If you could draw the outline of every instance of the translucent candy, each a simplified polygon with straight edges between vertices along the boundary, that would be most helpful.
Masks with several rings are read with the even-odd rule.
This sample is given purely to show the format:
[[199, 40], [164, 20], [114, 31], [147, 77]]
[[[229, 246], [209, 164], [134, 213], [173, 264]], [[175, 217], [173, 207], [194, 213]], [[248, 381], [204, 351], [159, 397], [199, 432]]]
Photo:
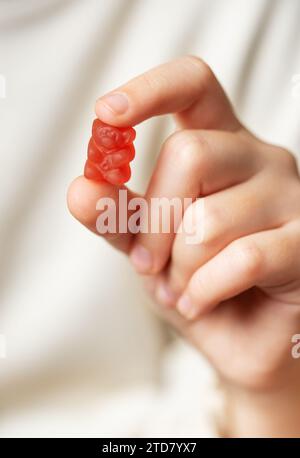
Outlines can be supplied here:
[[131, 171], [129, 163], [134, 159], [135, 153], [133, 142], [136, 135], [135, 131], [132, 127], [122, 128], [118, 128], [114, 126], [107, 125], [98, 119], [95, 119], [92, 128], [92, 136], [89, 142], [87, 153], [88, 158], [85, 165], [84, 174], [86, 178], [98, 181], [106, 181], [114, 185], [120, 186], [129, 180], [131, 175]]

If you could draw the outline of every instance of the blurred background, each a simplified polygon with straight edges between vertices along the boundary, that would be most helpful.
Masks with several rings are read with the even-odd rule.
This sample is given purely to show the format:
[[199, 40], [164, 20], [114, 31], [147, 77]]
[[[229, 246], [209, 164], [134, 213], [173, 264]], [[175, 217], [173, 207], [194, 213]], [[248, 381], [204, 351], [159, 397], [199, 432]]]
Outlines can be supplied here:
[[[300, 143], [299, 126], [300, 94], [296, 87], [300, 77], [300, 2], [296, 0], [103, 0], [0, 0], [0, 181], [1, 197], [0, 336], [0, 436], [173, 436], [212, 436], [216, 434], [212, 416], [222, 403], [213, 372], [196, 352], [174, 336], [152, 313], [139, 281], [126, 259], [73, 220], [66, 207], [66, 190], [73, 178], [82, 173], [95, 101], [101, 95], [147, 69], [184, 54], [195, 54], [206, 60], [222, 83], [244, 123], [264, 139], [299, 152]], [[130, 186], [141, 193], [145, 189], [161, 144], [174, 128], [170, 117], [151, 119], [137, 128], [136, 153]]]

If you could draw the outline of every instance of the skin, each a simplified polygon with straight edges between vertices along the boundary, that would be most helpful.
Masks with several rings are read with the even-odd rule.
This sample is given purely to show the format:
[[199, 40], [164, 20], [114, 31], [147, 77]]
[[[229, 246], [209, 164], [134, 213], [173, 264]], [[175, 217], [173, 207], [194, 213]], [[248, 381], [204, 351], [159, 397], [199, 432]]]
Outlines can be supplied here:
[[[210, 68], [201, 60], [192, 56], [187, 56], [158, 67], [130, 81], [97, 101], [95, 109], [97, 115], [102, 121], [118, 126], [135, 125], [154, 116], [171, 113], [178, 128], [164, 143], [145, 197], [204, 197], [205, 208], [204, 239], [199, 245], [186, 245], [184, 234], [123, 234], [107, 237], [109, 243], [128, 255], [145, 282], [145, 286], [157, 305], [158, 313], [201, 352], [206, 356], [219, 374], [228, 404], [225, 427], [227, 436], [300, 436], [300, 361], [291, 357], [291, 337], [300, 332], [300, 183], [295, 158], [285, 149], [262, 142], [246, 129], [237, 118], [223, 90]], [[93, 182], [79, 176], [71, 183], [68, 193], [68, 206], [75, 218], [96, 234], [96, 202], [100, 197], [109, 196], [117, 199], [118, 189], [108, 184]], [[116, 112], [107, 106], [113, 94], [123, 94], [125, 99]], [[137, 195], [129, 190], [128, 199]], [[274, 415], [280, 408], [280, 415]]]

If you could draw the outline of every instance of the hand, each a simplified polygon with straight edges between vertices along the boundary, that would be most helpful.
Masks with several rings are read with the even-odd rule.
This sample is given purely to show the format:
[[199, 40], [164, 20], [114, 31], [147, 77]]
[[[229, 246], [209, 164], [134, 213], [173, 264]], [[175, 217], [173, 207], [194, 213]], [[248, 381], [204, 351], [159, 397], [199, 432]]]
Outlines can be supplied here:
[[[118, 126], [134, 125], [154, 116], [173, 112], [178, 129], [164, 144], [145, 196], [148, 201], [153, 197], [204, 197], [204, 239], [199, 245], [186, 245], [185, 234], [118, 234], [107, 239], [116, 247], [129, 254], [139, 273], [146, 277], [148, 288], [158, 304], [159, 313], [200, 350], [211, 362], [227, 385], [249, 392], [265, 392], [285, 390], [298, 392], [300, 377], [300, 363], [291, 356], [291, 339], [300, 329], [300, 184], [296, 163], [292, 155], [284, 149], [265, 143], [252, 135], [237, 119], [225, 94], [209, 67], [200, 59], [188, 56], [156, 68], [138, 77], [96, 102], [96, 114], [102, 121]], [[79, 176], [71, 185], [68, 195], [68, 203], [71, 213], [88, 228], [96, 232], [95, 224], [97, 216], [96, 203], [103, 195], [118, 198], [118, 189], [108, 184], [96, 183]], [[128, 190], [128, 200], [136, 195]], [[115, 107], [107, 108], [114, 101]]]

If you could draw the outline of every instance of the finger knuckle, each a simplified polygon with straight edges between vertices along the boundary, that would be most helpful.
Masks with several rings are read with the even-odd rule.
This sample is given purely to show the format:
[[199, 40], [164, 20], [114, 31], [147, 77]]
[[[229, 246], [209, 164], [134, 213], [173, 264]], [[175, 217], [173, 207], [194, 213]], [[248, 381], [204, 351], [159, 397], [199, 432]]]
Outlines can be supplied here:
[[263, 252], [253, 240], [245, 240], [241, 241], [236, 241], [233, 246], [233, 253], [231, 253], [236, 262], [239, 264], [241, 270], [250, 278], [256, 278], [263, 272], [265, 262]]
[[207, 201], [206, 199], [204, 218], [203, 245], [208, 246], [212, 246], [216, 244], [220, 238], [221, 234], [221, 228], [224, 228], [224, 217], [222, 209], [216, 207], [211, 205], [207, 205]]
[[273, 152], [273, 156], [275, 155], [276, 158], [281, 171], [283, 167], [284, 168], [290, 170], [297, 170], [297, 161], [295, 157], [291, 152], [286, 149], [282, 148], [276, 148], [274, 153], [274, 150]]
[[169, 160], [176, 164], [177, 167], [187, 172], [207, 170], [208, 164], [209, 154], [208, 152], [209, 146], [204, 137], [187, 130], [183, 130], [174, 133], [165, 143], [163, 147], [163, 155]]
[[186, 61], [188, 65], [193, 65], [195, 68], [201, 81], [201, 83], [210, 82], [214, 77], [213, 71], [210, 67], [204, 60], [197, 56], [193, 55], [189, 55], [185, 56], [185, 61]]

